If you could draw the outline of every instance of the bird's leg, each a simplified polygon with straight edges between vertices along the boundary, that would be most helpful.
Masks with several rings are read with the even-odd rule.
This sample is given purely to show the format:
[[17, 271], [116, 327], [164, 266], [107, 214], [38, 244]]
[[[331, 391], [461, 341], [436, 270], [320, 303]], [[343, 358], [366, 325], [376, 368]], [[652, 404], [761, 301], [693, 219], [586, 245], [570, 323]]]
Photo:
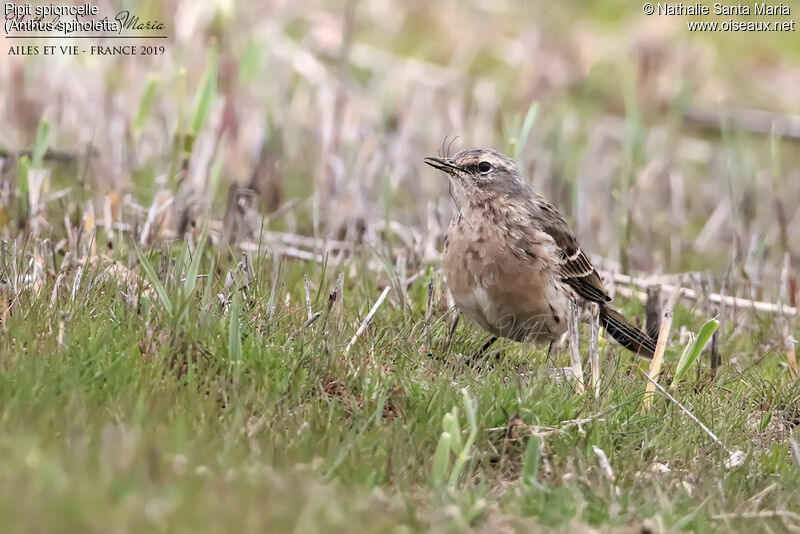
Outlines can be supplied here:
[[483, 357], [487, 350], [497, 341], [498, 337], [493, 335], [487, 342], [485, 342], [481, 349], [466, 360], [465, 364], [471, 367], [479, 360]]
[[563, 344], [561, 340], [557, 338], [550, 340], [548, 347], [545, 361], [547, 365], [553, 368], [557, 367], [557, 363], [556, 361], [559, 355], [559, 351], [563, 348]]
[[482, 355], [497, 341], [498, 337], [496, 336], [492, 336], [482, 347], [478, 354], [478, 356]]

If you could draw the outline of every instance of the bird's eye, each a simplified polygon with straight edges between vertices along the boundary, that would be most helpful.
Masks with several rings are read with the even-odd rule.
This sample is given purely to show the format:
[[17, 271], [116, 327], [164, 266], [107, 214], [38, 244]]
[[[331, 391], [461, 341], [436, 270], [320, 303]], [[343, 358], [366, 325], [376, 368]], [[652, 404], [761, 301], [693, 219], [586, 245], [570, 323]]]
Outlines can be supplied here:
[[487, 161], [481, 161], [478, 165], [478, 170], [482, 173], [486, 173], [490, 171], [492, 167], [492, 165]]

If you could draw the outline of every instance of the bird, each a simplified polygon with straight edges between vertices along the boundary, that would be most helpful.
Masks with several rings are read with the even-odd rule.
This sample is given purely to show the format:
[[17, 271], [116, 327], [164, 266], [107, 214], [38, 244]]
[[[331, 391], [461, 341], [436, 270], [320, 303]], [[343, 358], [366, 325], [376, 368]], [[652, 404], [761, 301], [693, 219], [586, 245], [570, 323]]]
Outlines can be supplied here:
[[445, 236], [442, 263], [447, 285], [460, 311], [492, 336], [481, 350], [481, 354], [500, 337], [549, 346], [548, 353], [563, 344], [566, 337], [570, 299], [575, 298], [579, 304], [595, 302], [599, 307], [599, 322], [610, 335], [625, 348], [643, 358], [652, 359], [655, 349], [655, 340], [635, 326], [610, 304], [612, 300], [601, 278], [564, 217], [555, 206], [536, 193], [521, 175], [513, 160], [493, 149], [474, 148], [461, 151], [451, 157], [426, 157], [423, 162], [447, 174], [456, 209]]

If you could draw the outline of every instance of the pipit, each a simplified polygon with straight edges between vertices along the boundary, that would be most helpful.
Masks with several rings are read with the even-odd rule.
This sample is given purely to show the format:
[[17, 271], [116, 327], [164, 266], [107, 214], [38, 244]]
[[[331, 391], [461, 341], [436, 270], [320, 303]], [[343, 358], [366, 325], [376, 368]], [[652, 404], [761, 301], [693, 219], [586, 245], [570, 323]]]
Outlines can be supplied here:
[[522, 177], [513, 161], [495, 150], [478, 148], [461, 151], [452, 158], [425, 158], [425, 163], [448, 174], [457, 212], [450, 223], [444, 245], [443, 264], [447, 284], [460, 311], [493, 336], [484, 350], [498, 337], [549, 345], [551, 350], [562, 345], [567, 332], [569, 300], [574, 297], [580, 302], [598, 303], [601, 326], [624, 347], [641, 357], [652, 358], [656, 341], [633, 325], [609, 304], [611, 300], [600, 277], [564, 218], [553, 205], [534, 192]]

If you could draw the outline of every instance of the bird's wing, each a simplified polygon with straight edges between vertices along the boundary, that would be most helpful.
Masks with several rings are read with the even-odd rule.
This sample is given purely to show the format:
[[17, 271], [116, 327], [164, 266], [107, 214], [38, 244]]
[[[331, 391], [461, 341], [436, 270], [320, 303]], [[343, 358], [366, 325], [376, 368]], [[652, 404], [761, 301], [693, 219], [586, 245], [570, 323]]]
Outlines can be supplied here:
[[611, 300], [598, 273], [587, 256], [582, 250], [574, 234], [563, 216], [550, 204], [539, 197], [539, 218], [543, 231], [552, 237], [558, 248], [560, 272], [562, 280], [566, 283], [579, 295], [587, 300], [602, 303], [607, 302]]

